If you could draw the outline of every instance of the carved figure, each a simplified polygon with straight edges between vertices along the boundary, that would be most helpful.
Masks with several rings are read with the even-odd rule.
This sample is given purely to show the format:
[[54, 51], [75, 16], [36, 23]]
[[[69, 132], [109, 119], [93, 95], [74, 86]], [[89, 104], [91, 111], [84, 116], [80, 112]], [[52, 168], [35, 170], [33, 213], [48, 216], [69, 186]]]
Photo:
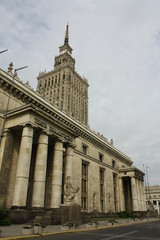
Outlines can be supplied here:
[[69, 176], [67, 176], [66, 181], [64, 185], [64, 192], [65, 196], [64, 203], [67, 204], [71, 204], [69, 205], [76, 204], [76, 195], [79, 190], [79, 187], [76, 187], [76, 188], [72, 186], [71, 179], [71, 177]]

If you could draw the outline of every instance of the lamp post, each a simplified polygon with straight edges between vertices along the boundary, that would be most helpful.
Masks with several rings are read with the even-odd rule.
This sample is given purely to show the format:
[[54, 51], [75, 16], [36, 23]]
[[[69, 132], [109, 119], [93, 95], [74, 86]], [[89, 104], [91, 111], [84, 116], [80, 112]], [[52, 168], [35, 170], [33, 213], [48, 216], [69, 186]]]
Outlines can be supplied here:
[[9, 50], [7, 49], [0, 51], [0, 55], [1, 54], [5, 52]]
[[146, 172], [147, 184], [148, 191], [149, 201], [149, 206], [150, 204], [150, 198], [151, 200], [150, 192], [149, 183], [148, 170], [147, 169], [150, 167], [146, 166]]
[[[1, 146], [1, 142], [4, 130], [6, 120], [8, 111], [9, 104], [11, 96], [12, 88], [10, 88], [9, 97], [8, 95], [8, 100], [5, 112], [4, 117], [3, 123], [0, 135], [0, 144]], [[28, 67], [29, 66], [23, 66], [25, 67], [18, 68], [14, 70], [13, 78], [13, 82], [14, 81], [17, 70], [18, 71]]]

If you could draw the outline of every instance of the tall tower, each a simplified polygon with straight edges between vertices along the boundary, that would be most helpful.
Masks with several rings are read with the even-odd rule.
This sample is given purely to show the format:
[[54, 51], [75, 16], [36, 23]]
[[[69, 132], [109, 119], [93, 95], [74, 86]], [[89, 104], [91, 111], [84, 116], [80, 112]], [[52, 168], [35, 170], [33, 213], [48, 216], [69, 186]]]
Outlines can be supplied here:
[[41, 72], [37, 78], [38, 80], [37, 88], [37, 92], [52, 103], [56, 105], [59, 109], [65, 112], [69, 115], [73, 117], [80, 122], [88, 126], [88, 81], [84, 77], [82, 78], [75, 70], [75, 60], [72, 56], [72, 49], [69, 45], [69, 27], [67, 23], [65, 36], [64, 43], [59, 49], [59, 56], [55, 57], [54, 65], [54, 69], [48, 72]]

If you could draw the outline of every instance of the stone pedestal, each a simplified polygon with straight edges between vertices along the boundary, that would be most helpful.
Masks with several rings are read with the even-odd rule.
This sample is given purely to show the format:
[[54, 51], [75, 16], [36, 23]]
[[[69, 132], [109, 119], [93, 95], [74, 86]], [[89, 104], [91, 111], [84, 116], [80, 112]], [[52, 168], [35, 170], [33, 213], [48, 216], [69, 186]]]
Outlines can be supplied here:
[[61, 224], [64, 224], [68, 222], [72, 222], [73, 224], [78, 225], [82, 223], [81, 214], [81, 207], [78, 205], [69, 206], [65, 205], [61, 205], [60, 210], [61, 208]]

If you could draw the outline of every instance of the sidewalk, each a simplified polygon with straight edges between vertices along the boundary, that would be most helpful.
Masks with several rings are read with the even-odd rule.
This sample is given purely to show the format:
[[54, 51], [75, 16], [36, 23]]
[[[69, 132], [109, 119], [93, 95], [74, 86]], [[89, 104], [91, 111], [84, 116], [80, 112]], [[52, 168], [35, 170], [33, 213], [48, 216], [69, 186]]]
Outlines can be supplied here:
[[[83, 224], [78, 227], [80, 228], [70, 228], [69, 230], [65, 230], [61, 225], [51, 225], [46, 227], [46, 233], [44, 233], [40, 236], [47, 235], [61, 233], [69, 232], [84, 231], [106, 228], [119, 226], [123, 226], [125, 225], [141, 223], [146, 222], [159, 221], [160, 219], [158, 218], [152, 218], [148, 219], [138, 219], [134, 220], [128, 219], [120, 219], [115, 222], [112, 223], [107, 221], [100, 221], [99, 220], [98, 225], [94, 223], [95, 224]], [[0, 226], [1, 234], [0, 240], [3, 239], [15, 240], [18, 239], [29, 239], [32, 236], [27, 235], [23, 235], [22, 233], [22, 229], [24, 225], [25, 224], [19, 224], [21, 225], [2, 226]], [[35, 238], [40, 235], [31, 235]]]

